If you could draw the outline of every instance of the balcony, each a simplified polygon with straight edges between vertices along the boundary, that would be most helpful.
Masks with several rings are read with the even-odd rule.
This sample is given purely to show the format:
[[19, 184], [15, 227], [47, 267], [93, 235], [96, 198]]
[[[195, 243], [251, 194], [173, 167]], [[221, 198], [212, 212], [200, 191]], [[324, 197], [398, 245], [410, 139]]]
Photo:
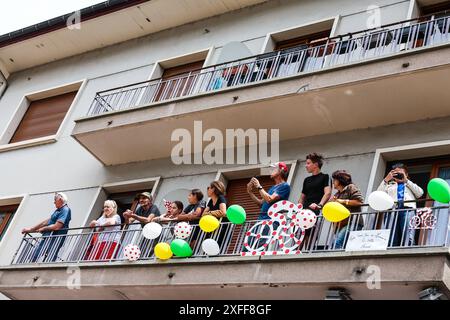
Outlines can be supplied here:
[[[280, 141], [309, 136], [446, 116], [450, 114], [445, 102], [450, 99], [450, 94], [446, 88], [446, 81], [450, 76], [450, 16], [433, 20], [422, 18], [328, 39], [325, 44], [306, 48], [296, 48], [264, 54], [206, 68], [173, 79], [148, 81], [97, 93], [86, 116], [77, 120], [72, 136], [106, 166], [169, 157], [171, 149], [171, 132], [177, 128], [186, 128], [192, 133], [193, 120], [203, 121], [204, 129], [215, 128], [223, 131], [228, 128], [280, 128]], [[158, 131], [158, 139], [134, 142], [136, 136], [153, 136]], [[102, 141], [108, 141], [107, 147]], [[349, 120], [348, 113], [353, 115]]]
[[[323, 299], [324, 292], [331, 287], [344, 287], [351, 291], [354, 299], [417, 299], [417, 293], [426, 287], [435, 286], [448, 295], [449, 272], [448, 261], [449, 255], [448, 206], [432, 207], [425, 215], [423, 211], [411, 209], [406, 226], [399, 222], [400, 211], [352, 213], [340, 248], [336, 236], [341, 227], [340, 223], [330, 224], [320, 214], [308, 237], [302, 229], [290, 224], [296, 218], [286, 213], [287, 230], [267, 222], [247, 221], [242, 226], [224, 222], [212, 233], [206, 233], [200, 230], [198, 225], [193, 225], [193, 231], [187, 240], [194, 253], [190, 258], [175, 257], [164, 261], [155, 258], [153, 249], [157, 242], [171, 242], [174, 238], [172, 225], [165, 225], [159, 239], [151, 240], [143, 238], [140, 225], [130, 225], [117, 232], [100, 232], [87, 228], [69, 229], [67, 235], [46, 237], [27, 234], [23, 238], [10, 267], [0, 268], [0, 292], [16, 298], [36, 298], [38, 293], [42, 298], [119, 298], [116, 292], [121, 292], [121, 298], [146, 299], [157, 296], [161, 299], [176, 298], [198, 298], [203, 299], [233, 297], [292, 299], [292, 295], [298, 298]], [[402, 227], [397, 231], [397, 237], [390, 236], [386, 250], [370, 251], [349, 251], [344, 248], [351, 231], [360, 230], [396, 229], [397, 224]], [[81, 290], [67, 290], [67, 269], [80, 268]], [[123, 248], [130, 243], [139, 245], [142, 252], [138, 261], [130, 262], [123, 256]], [[201, 244], [207, 238], [215, 239], [219, 243], [220, 253], [215, 256], [208, 256], [203, 252]], [[367, 284], [375, 271], [380, 273], [378, 279], [381, 288], [374, 290]], [[110, 240], [100, 249], [100, 242], [92, 240], [96, 239], [118, 239], [119, 245], [113, 246]]]

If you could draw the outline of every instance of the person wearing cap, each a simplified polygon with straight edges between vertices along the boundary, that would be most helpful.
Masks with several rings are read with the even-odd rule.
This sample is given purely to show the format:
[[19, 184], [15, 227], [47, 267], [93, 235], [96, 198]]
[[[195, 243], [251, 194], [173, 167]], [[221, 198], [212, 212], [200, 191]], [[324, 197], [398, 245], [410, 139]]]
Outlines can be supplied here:
[[71, 218], [71, 209], [67, 206], [68, 197], [63, 193], [59, 192], [54, 195], [54, 204], [56, 209], [50, 217], [35, 226], [31, 228], [25, 228], [22, 230], [22, 234], [26, 234], [35, 232], [42, 233], [42, 237], [39, 241], [39, 245], [35, 249], [30, 262], [35, 262], [43, 256], [44, 258], [43, 262], [56, 261], [59, 252], [64, 243], [67, 232]]
[[[247, 186], [247, 191], [252, 200], [256, 203], [261, 207], [260, 216], [259, 214], [258, 220], [265, 220], [270, 219], [267, 213], [271, 205], [281, 200], [288, 200], [290, 193], [290, 185], [286, 182], [288, 175], [289, 170], [287, 166], [284, 162], [278, 162], [270, 166], [274, 168], [271, 173], [270, 178], [274, 180], [275, 185], [271, 187], [268, 191], [264, 190], [257, 178], [253, 177]], [[259, 198], [253, 194], [253, 190], [256, 188], [262, 198]]]
[[155, 217], [160, 216], [160, 212], [157, 206], [153, 204], [153, 199], [152, 195], [148, 192], [144, 192], [138, 195], [139, 199], [139, 206], [134, 213], [132, 210], [126, 210], [123, 214], [126, 223], [128, 224], [139, 221], [143, 227], [146, 224], [151, 222]]

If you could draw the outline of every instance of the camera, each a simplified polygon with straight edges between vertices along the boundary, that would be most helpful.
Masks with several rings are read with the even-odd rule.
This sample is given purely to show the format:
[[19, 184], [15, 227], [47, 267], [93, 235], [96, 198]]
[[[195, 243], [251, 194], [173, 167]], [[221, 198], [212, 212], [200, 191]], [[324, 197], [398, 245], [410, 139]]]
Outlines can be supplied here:
[[404, 174], [402, 173], [397, 173], [393, 174], [393, 176], [395, 179], [402, 180], [404, 179]]

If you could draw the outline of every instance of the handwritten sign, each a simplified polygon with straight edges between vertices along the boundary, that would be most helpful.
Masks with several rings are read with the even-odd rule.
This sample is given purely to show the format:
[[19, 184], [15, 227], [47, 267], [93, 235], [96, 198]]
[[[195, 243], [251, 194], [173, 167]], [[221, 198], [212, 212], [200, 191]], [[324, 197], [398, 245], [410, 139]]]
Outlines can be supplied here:
[[384, 229], [380, 230], [372, 230], [352, 231], [350, 232], [348, 240], [346, 247], [346, 251], [365, 251], [382, 250], [386, 250], [388, 245], [389, 237], [390, 233], [390, 229]]

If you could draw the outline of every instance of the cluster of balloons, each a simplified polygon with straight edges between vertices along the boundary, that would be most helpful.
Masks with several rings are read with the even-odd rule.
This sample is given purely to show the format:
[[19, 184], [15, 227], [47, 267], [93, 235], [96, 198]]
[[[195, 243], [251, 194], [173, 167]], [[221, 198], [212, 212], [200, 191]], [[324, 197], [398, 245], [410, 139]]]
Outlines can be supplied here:
[[[443, 179], [439, 178], [435, 178], [430, 180], [427, 186], [428, 193], [433, 200], [442, 203], [450, 203], [450, 185]], [[368, 198], [368, 203], [371, 208], [376, 211], [386, 211], [392, 209], [395, 204], [394, 199], [385, 192], [381, 191], [373, 191]], [[323, 215], [329, 222], [339, 222], [349, 217], [350, 213], [348, 209], [340, 203], [334, 202], [329, 202], [323, 208]]]
[[[192, 234], [192, 226], [186, 222], [179, 222], [174, 228], [174, 234], [176, 238], [170, 244], [161, 242], [156, 245], [154, 250], [155, 256], [161, 260], [168, 260], [174, 255], [180, 257], [188, 257], [192, 256], [193, 252], [189, 244], [183, 239], [187, 239]], [[246, 220], [246, 213], [243, 207], [236, 205], [232, 205], [227, 210], [226, 215], [229, 221], [235, 224], [243, 224]], [[207, 233], [213, 232], [219, 228], [220, 224], [219, 220], [215, 216], [207, 215], [201, 218], [199, 222], [200, 229]], [[162, 230], [162, 226], [154, 221], [145, 225], [142, 231], [143, 236], [147, 239], [157, 239], [161, 234]], [[220, 252], [220, 247], [216, 240], [210, 238], [203, 241], [201, 246], [203, 251], [210, 256], [218, 255]], [[130, 261], [134, 261], [138, 259], [140, 255], [140, 249], [135, 245], [129, 245], [124, 250], [124, 254]]]
[[161, 260], [168, 260], [174, 255], [178, 257], [188, 257], [192, 256], [193, 252], [189, 244], [186, 240], [192, 233], [192, 227], [189, 223], [185, 222], [179, 222], [174, 228], [174, 234], [176, 239], [172, 240], [170, 244], [162, 242], [158, 243], [155, 247], [155, 256]]
[[[243, 224], [246, 220], [246, 213], [243, 207], [236, 205], [232, 205], [226, 210], [226, 215], [229, 221], [233, 223], [238, 225]], [[215, 231], [220, 225], [219, 220], [215, 217], [210, 215], [206, 215], [201, 218], [199, 222], [200, 227], [204, 232], [209, 233]]]
[[[243, 207], [236, 205], [232, 205], [227, 209], [226, 216], [230, 222], [238, 225], [243, 224], [246, 220], [246, 213]], [[201, 230], [207, 233], [213, 232], [219, 228], [220, 224], [219, 220], [215, 217], [210, 215], [206, 215], [201, 218], [199, 222], [199, 226]], [[220, 252], [220, 247], [216, 240], [209, 238], [202, 241], [202, 248], [203, 252], [210, 256], [218, 255]]]

